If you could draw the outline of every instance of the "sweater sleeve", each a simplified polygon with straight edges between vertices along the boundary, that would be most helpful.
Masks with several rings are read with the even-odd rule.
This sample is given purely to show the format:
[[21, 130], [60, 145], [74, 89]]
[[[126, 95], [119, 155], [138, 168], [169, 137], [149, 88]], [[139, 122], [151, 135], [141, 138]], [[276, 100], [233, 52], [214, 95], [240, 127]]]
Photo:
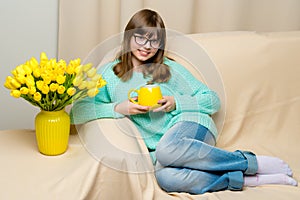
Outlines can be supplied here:
[[177, 89], [174, 92], [173, 90], [176, 103], [176, 109], [170, 113], [175, 114], [173, 115], [183, 112], [194, 112], [196, 111], [210, 115], [216, 113], [220, 108], [220, 101], [217, 93], [211, 90], [203, 83], [197, 79], [186, 69], [178, 63], [171, 61], [170, 62], [171, 69], [174, 74], [172, 76], [173, 79], [169, 83]]
[[[109, 81], [108, 84], [100, 89], [100, 92], [94, 97], [93, 98], [87, 97], [77, 101], [72, 105], [72, 108], [70, 113], [71, 123], [74, 124], [80, 124], [85, 123], [89, 121], [101, 118], [121, 118], [125, 116], [121, 114], [114, 111], [114, 108], [117, 103], [118, 102], [112, 102], [108, 91], [108, 87]], [[103, 74], [102, 74], [105, 81], [107, 77]], [[107, 66], [105, 67], [109, 67], [111, 66]]]
[[71, 110], [70, 115], [72, 124], [80, 124], [85, 123], [92, 120], [103, 118], [120, 118], [124, 117], [123, 115], [118, 113], [114, 111], [114, 108], [117, 103], [118, 102], [113, 103], [109, 101], [107, 93], [107, 89], [106, 86], [100, 89], [102, 90], [93, 98], [91, 98], [87, 97], [74, 103]]

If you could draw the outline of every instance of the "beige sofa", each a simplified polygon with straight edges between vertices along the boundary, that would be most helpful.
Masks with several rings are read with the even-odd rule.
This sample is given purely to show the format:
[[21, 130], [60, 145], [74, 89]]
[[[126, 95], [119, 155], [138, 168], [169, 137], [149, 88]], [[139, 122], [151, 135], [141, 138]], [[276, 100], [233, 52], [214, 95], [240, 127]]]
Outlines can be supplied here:
[[[253, 32], [225, 32], [221, 33], [197, 34], [190, 35], [179, 43], [176, 39], [170, 41], [170, 55], [187, 66], [192, 72], [220, 94], [222, 101], [222, 110], [214, 117], [220, 133], [217, 146], [232, 151], [237, 149], [250, 150], [257, 154], [276, 156], [281, 158], [289, 163], [294, 172], [294, 179], [300, 180], [300, 72], [300, 32], [257, 33]], [[0, 182], [2, 190], [0, 194], [0, 199], [61, 199], [115, 200], [181, 199], [220, 200], [247, 199], [298, 200], [300, 196], [300, 187], [280, 185], [267, 185], [256, 187], [250, 187], [238, 192], [223, 191], [198, 195], [192, 195], [185, 193], [174, 193], [168, 194], [159, 188], [156, 182], [148, 152], [134, 125], [125, 117], [124, 119], [104, 119], [96, 120], [77, 127], [71, 136], [68, 151], [61, 156], [49, 157], [41, 155], [37, 151], [34, 135], [34, 130], [9, 130], [0, 132], [0, 155], [2, 159], [2, 169], [0, 173]], [[201, 45], [190, 49], [188, 43]], [[195, 66], [200, 63], [201, 67]]]
[[[172, 32], [169, 38], [168, 55], [185, 65], [192, 73], [219, 93], [222, 101], [222, 110], [214, 117], [220, 133], [218, 140], [218, 147], [230, 150], [242, 149], [252, 151], [258, 154], [277, 156], [287, 161], [294, 171], [294, 177], [299, 180], [300, 176], [299, 148], [297, 144], [300, 138], [300, 59], [299, 55], [300, 49], [300, 32], [272, 33], [236, 32], [205, 34], [196, 34], [185, 36]], [[82, 127], [77, 127], [82, 140], [89, 152], [112, 172], [101, 173], [100, 178], [103, 182], [98, 189], [100, 195], [105, 199], [171, 199], [175, 197], [185, 199], [264, 199], [272, 197], [272, 199], [300, 199], [300, 191], [298, 187], [272, 185], [268, 185], [255, 188], [245, 188], [243, 192], [233, 192], [227, 191], [197, 195], [178, 193], [167, 194], [159, 188], [153, 174], [153, 170], [147, 150], [137, 131], [128, 119], [115, 120], [103, 119], [88, 123]]]

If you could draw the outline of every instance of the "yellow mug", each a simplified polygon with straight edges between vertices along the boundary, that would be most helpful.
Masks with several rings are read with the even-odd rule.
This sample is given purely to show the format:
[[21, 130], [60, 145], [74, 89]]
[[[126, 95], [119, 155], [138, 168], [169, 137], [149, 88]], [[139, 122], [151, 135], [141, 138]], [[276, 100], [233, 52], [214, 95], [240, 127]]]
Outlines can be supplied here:
[[[133, 89], [129, 90], [128, 95], [128, 99], [132, 102], [141, 105], [145, 106], [149, 106], [153, 108], [155, 107], [159, 107], [161, 105], [157, 103], [161, 98], [162, 100], [162, 94], [159, 86], [157, 85], [146, 85], [141, 87], [139, 88], [141, 89]], [[137, 93], [138, 97], [137, 101], [134, 100], [131, 96], [131, 95], [133, 92]]]

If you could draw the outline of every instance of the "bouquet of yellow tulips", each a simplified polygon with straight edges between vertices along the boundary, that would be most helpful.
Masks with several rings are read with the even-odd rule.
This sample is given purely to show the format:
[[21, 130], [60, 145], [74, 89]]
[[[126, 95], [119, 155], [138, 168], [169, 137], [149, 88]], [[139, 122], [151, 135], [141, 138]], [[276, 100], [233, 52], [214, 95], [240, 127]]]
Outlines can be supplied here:
[[40, 63], [34, 57], [12, 70], [12, 76], [7, 76], [4, 86], [11, 91], [10, 93], [13, 97], [17, 98], [21, 97], [31, 103], [32, 105], [37, 106], [46, 111], [57, 111], [61, 110], [76, 100], [88, 96], [93, 97], [98, 93], [100, 88], [107, 84], [100, 74], [97, 74], [96, 68], [92, 67], [92, 63], [82, 65], [79, 58], [72, 60], [67, 64], [65, 60], [48, 59], [46, 53], [42, 52], [40, 55]]

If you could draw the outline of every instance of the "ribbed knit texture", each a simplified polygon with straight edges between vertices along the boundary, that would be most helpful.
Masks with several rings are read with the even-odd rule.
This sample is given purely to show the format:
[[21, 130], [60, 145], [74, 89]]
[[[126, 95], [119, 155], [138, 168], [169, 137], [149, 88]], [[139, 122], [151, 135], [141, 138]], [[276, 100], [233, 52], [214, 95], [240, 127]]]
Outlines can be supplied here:
[[[217, 137], [217, 131], [214, 123], [210, 115], [218, 111], [220, 107], [220, 102], [216, 93], [198, 80], [186, 69], [178, 63], [165, 58], [164, 63], [170, 67], [172, 76], [170, 80], [166, 83], [160, 83], [158, 84], [161, 88], [163, 96], [174, 96], [176, 103], [176, 109], [169, 113], [161, 112], [150, 112], [145, 114], [133, 115], [129, 116], [141, 133], [148, 148], [155, 150], [158, 142], [162, 136], [171, 126], [180, 121], [194, 121], [206, 127]], [[85, 98], [74, 103], [70, 113], [71, 119], [71, 123], [76, 124], [81, 124], [93, 120], [101, 118], [121, 118], [126, 116], [114, 111], [115, 105], [128, 99], [128, 91], [133, 88], [138, 88], [141, 86], [146, 84], [152, 78], [148, 77], [144, 77], [142, 73], [138, 72], [134, 72], [132, 78], [126, 82], [121, 81], [114, 73], [112, 69], [119, 62], [116, 60], [105, 65], [100, 68], [99, 71], [107, 82], [106, 86], [100, 89], [100, 91], [95, 98]]]

